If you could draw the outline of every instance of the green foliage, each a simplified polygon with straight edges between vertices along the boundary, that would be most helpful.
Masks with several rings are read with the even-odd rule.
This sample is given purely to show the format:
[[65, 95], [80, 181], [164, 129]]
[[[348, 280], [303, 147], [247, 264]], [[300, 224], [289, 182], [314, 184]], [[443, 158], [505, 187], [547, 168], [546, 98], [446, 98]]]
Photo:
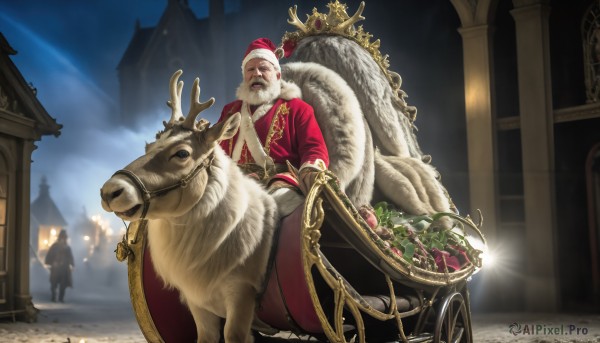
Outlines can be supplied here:
[[[472, 248], [465, 237], [463, 227], [459, 217], [453, 213], [438, 213], [431, 215], [410, 215], [394, 209], [387, 202], [380, 202], [373, 206], [374, 213], [378, 220], [379, 226], [392, 230], [393, 238], [388, 240], [391, 246], [402, 252], [402, 257], [408, 262], [428, 270], [436, 271], [440, 268], [436, 263], [434, 254], [436, 250], [450, 253], [451, 256], [458, 256], [462, 252], [466, 253], [470, 261], [475, 262], [479, 257], [479, 252]], [[452, 220], [452, 228], [444, 227], [437, 222], [445, 217]]]

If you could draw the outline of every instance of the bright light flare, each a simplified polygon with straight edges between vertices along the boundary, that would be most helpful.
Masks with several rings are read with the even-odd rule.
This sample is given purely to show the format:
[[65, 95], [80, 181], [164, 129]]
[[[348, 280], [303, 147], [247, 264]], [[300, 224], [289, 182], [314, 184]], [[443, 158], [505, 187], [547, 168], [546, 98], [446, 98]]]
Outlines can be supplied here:
[[484, 246], [483, 248], [479, 248], [482, 252], [480, 256], [482, 260], [482, 270], [486, 273], [491, 273], [500, 275], [513, 274], [516, 266], [519, 262], [516, 258], [516, 252], [513, 247], [505, 242], [498, 243], [493, 246]]
[[482, 262], [482, 268], [488, 269], [492, 268], [496, 265], [497, 259], [495, 255], [489, 251], [485, 251], [481, 254]]

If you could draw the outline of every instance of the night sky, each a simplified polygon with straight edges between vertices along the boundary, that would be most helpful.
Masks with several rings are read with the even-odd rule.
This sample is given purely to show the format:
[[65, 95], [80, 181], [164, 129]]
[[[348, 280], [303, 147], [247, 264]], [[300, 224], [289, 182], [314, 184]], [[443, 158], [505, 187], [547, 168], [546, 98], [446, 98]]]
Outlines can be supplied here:
[[[143, 153], [144, 143], [152, 139], [162, 124], [158, 122], [133, 130], [116, 124], [119, 113], [117, 66], [133, 36], [135, 22], [138, 18], [142, 27], [156, 26], [167, 4], [167, 0], [51, 0], [0, 0], [0, 30], [18, 54], [11, 58], [23, 75], [37, 90], [37, 97], [48, 112], [63, 128], [59, 137], [43, 136], [32, 156], [31, 200], [36, 199], [42, 175], [47, 177], [51, 195], [70, 224], [86, 209], [88, 215], [101, 214], [118, 226], [122, 226], [112, 214], [105, 213], [100, 206], [99, 188], [112, 173]], [[419, 107], [418, 128], [421, 147], [425, 153], [433, 155], [434, 164], [452, 184], [447, 186], [452, 195], [458, 190], [465, 193], [452, 196], [459, 206], [467, 208], [463, 195], [467, 193], [464, 127], [464, 99], [462, 93], [462, 61], [460, 37], [456, 30], [460, 23], [449, 1], [432, 3], [419, 0], [390, 1], [367, 1], [365, 29], [382, 39], [382, 52], [390, 55], [391, 70], [399, 72], [404, 80], [403, 87], [409, 95], [408, 102]], [[188, 0], [198, 19], [207, 16], [208, 0]], [[238, 9], [240, 0], [226, 1], [226, 11]], [[313, 1], [320, 11], [325, 11], [325, 1]], [[354, 13], [357, 7], [349, 2], [349, 13]], [[283, 12], [279, 20], [285, 23], [288, 14]], [[447, 135], [442, 132], [455, 126], [456, 130]], [[170, 115], [165, 106], [165, 116]], [[455, 158], [449, 152], [459, 154]]]

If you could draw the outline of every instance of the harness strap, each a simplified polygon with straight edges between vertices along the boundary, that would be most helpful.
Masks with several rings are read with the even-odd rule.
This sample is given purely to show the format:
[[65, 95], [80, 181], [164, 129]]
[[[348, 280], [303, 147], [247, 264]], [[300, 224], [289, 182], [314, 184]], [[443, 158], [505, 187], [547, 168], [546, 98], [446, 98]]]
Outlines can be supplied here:
[[214, 159], [214, 152], [200, 164], [199, 164], [188, 174], [176, 183], [160, 189], [149, 191], [145, 186], [142, 180], [130, 170], [122, 169], [114, 173], [113, 176], [120, 174], [126, 176], [135, 184], [142, 195], [143, 201], [143, 208], [142, 215], [140, 219], [144, 219], [148, 211], [151, 199], [155, 197], [159, 197], [164, 195], [172, 190], [179, 188], [186, 188], [190, 181], [202, 171], [202, 170], [211, 166]]

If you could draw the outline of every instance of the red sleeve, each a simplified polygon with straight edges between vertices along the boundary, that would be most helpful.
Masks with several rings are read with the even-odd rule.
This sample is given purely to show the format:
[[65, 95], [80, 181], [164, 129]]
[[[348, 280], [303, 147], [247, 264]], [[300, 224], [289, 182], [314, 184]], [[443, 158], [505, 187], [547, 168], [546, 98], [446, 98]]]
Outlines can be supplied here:
[[[236, 101], [225, 105], [225, 106], [222, 111], [219, 119], [218, 122], [220, 122], [224, 120], [236, 112], [240, 110], [238, 108], [236, 111], [236, 104], [238, 104], [238, 101]], [[220, 147], [224, 150], [226, 154], [230, 156], [233, 153], [230, 150], [231, 143], [231, 139], [227, 139], [220, 142]]]
[[329, 160], [328, 151], [319, 126], [314, 115], [314, 111], [312, 107], [306, 103], [298, 99], [304, 106], [298, 105], [298, 112], [294, 118], [296, 131], [295, 135], [300, 159], [299, 169], [308, 164], [316, 167], [320, 165], [319, 160], [320, 160], [324, 163], [324, 167], [327, 168], [329, 164]]

